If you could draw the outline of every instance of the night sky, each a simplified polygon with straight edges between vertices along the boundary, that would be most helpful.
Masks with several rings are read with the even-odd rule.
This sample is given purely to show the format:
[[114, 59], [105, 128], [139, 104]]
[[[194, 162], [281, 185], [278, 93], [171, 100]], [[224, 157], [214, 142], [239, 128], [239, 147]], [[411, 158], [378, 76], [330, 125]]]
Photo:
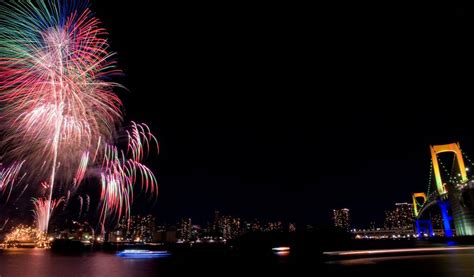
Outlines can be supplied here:
[[115, 1], [111, 5], [104, 1], [93, 1], [93, 8], [111, 34], [112, 47], [118, 54], [119, 63], [125, 72], [123, 82], [131, 92], [121, 92], [126, 104], [127, 120], [149, 123], [161, 143], [161, 155], [149, 161], [159, 179], [160, 193], [158, 203], [153, 209], [160, 221], [172, 222], [181, 217], [191, 217], [199, 223], [211, 219], [214, 210], [250, 219], [255, 217], [267, 220], [280, 219], [305, 223], [328, 224], [332, 208], [345, 207], [351, 208], [354, 224], [359, 225], [374, 220], [381, 222], [384, 210], [392, 207], [395, 202], [410, 202], [412, 192], [426, 190], [429, 174], [429, 145], [459, 141], [464, 150], [474, 156], [474, 103], [468, 98], [472, 90], [472, 45], [468, 42], [472, 33], [468, 10], [451, 7], [396, 7], [348, 6], [290, 7], [271, 4], [263, 6], [225, 5], [173, 6]]

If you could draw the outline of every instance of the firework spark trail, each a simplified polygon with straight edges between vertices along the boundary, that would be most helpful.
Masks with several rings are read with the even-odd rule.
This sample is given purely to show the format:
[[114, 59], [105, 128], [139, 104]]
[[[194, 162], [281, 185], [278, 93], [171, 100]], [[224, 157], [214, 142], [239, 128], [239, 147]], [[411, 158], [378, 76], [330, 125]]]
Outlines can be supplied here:
[[37, 229], [43, 232], [43, 233], [47, 233], [48, 229], [49, 221], [51, 215], [58, 206], [66, 200], [62, 197], [51, 201], [49, 199], [43, 198], [38, 199], [34, 198], [32, 200], [34, 207], [33, 211], [37, 227]]
[[10, 221], [9, 217], [8, 220], [7, 218], [1, 227], [0, 226], [0, 231], [3, 231], [5, 227], [8, 223]]
[[16, 204], [21, 198], [29, 186], [29, 184], [25, 184], [27, 185], [24, 185], [23, 190], [21, 192], [18, 196], [14, 203]]
[[[106, 39], [107, 32], [100, 27], [100, 21], [93, 17], [86, 0], [46, 0], [42, 1], [0, 2], [0, 107], [0, 132], [3, 139], [0, 145], [7, 154], [8, 162], [25, 161], [25, 167], [36, 170], [32, 176], [38, 176], [36, 181], [43, 184], [47, 197], [34, 200], [36, 218], [43, 230], [47, 230], [52, 211], [63, 201], [65, 209], [72, 195], [86, 177], [89, 168], [100, 164], [101, 200], [100, 223], [103, 229], [106, 220], [113, 218], [130, 217], [130, 207], [133, 200], [134, 185], [139, 181], [141, 190], [157, 196], [158, 188], [155, 176], [142, 162], [154, 143], [159, 151], [157, 140], [146, 125], [133, 123], [127, 134], [129, 144], [125, 152], [109, 144], [113, 139], [118, 125], [122, 119], [122, 103], [113, 90], [121, 85], [110, 81], [112, 76], [118, 73]], [[57, 186], [68, 192], [66, 199], [52, 200]], [[89, 210], [90, 199], [87, 195], [86, 210]], [[81, 211], [84, 202], [81, 197]]]
[[152, 133], [149, 128], [146, 124], [138, 124], [132, 121], [131, 131], [127, 130], [128, 140], [129, 142], [127, 150], [127, 154], [131, 152], [132, 154], [132, 159], [138, 162], [143, 160], [144, 156], [144, 151], [150, 152], [150, 143], [154, 143], [157, 149], [158, 154], [159, 152], [159, 146], [158, 142], [156, 138]]
[[76, 190], [77, 188], [82, 182], [85, 176], [87, 169], [89, 161], [89, 152], [85, 152], [82, 156], [79, 168], [77, 170], [76, 177], [75, 175], [74, 181], [74, 185], [73, 190]]
[[21, 179], [25, 176], [20, 176], [20, 178], [17, 177], [19, 177], [20, 171], [24, 163], [24, 162], [19, 163], [15, 162], [12, 166], [5, 168], [3, 168], [0, 163], [0, 191], [3, 195], [3, 193], [7, 192], [6, 202], [7, 200], [7, 203], [9, 199], [14, 185], [18, 179], [22, 180]]
[[[34, 2], [30, 1], [2, 2], [0, 6], [0, 83], [0, 119], [3, 138], [2, 146], [9, 155], [10, 160], [26, 160], [30, 168], [43, 168], [49, 172], [36, 172], [35, 176], [49, 175], [48, 181], [50, 185], [47, 205], [51, 205], [55, 186], [60, 185], [71, 185], [69, 181], [76, 176], [72, 186], [77, 187], [84, 176], [90, 154], [101, 141], [110, 141], [114, 134], [117, 123], [122, 120], [121, 101], [112, 89], [120, 85], [109, 81], [112, 75], [119, 73], [112, 58], [113, 54], [109, 53], [105, 30], [99, 27], [100, 21], [93, 17], [86, 1], [47, 0]], [[52, 207], [46, 209], [48, 222]]]
[[69, 189], [68, 192], [66, 194], [63, 207], [63, 211], [65, 211], [69, 204], [69, 203], [71, 196], [71, 192]]
[[133, 202], [133, 194], [134, 186], [138, 181], [140, 185], [140, 189], [156, 197], [158, 196], [158, 188], [157, 181], [152, 171], [141, 162], [145, 153], [143, 144], [147, 145], [146, 152], [150, 151], [150, 143], [154, 142], [158, 150], [158, 144], [156, 139], [146, 125], [133, 123], [130, 131], [127, 131], [129, 143], [128, 142], [127, 152], [131, 153], [131, 158], [127, 158], [126, 154], [115, 146], [106, 146], [105, 155], [101, 177], [102, 190], [101, 195], [101, 203], [100, 222], [103, 227], [108, 219], [115, 219], [118, 221], [124, 217], [130, 219], [130, 209]]
[[86, 208], [85, 213], [87, 214], [89, 212], [90, 204], [90, 196], [88, 195], [86, 195]]
[[78, 196], [80, 208], [79, 206], [79, 215], [78, 217], [80, 218], [82, 214], [83, 206], [83, 198], [80, 196]]

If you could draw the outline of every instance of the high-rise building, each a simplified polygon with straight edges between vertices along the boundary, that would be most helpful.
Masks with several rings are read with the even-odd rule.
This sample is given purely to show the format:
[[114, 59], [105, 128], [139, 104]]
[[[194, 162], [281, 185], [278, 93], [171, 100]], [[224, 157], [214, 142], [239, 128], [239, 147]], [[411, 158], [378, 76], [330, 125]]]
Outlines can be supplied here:
[[348, 231], [350, 230], [350, 213], [349, 209], [345, 208], [341, 208], [343, 209], [334, 209], [333, 212], [333, 216], [334, 226], [341, 229]]
[[222, 235], [223, 238], [227, 240], [237, 238], [240, 234], [240, 219], [238, 218], [234, 218], [230, 216], [223, 216], [221, 219], [220, 225], [222, 230], [223, 230]]
[[136, 215], [137, 216], [132, 216], [128, 219], [124, 218], [119, 222], [117, 230], [122, 234], [122, 238], [124, 241], [147, 242], [151, 242], [153, 238], [153, 234], [155, 230], [155, 218], [151, 215], [144, 216]]
[[192, 222], [191, 218], [183, 218], [181, 221], [179, 231], [179, 239], [181, 239], [183, 241], [189, 241], [191, 238], [192, 234], [192, 230], [193, 226], [192, 227]]
[[397, 229], [404, 230], [413, 229], [413, 221], [414, 223], [413, 214], [413, 205], [409, 203], [396, 203], [394, 209], [385, 212], [385, 218], [384, 227], [387, 229]]
[[219, 211], [215, 211], [214, 218], [212, 225], [209, 229], [210, 229], [212, 235], [217, 238], [222, 238], [227, 240], [230, 239], [234, 239], [238, 237], [241, 233], [241, 223], [240, 218], [235, 218], [231, 216], [221, 215]]
[[165, 225], [160, 225], [156, 226], [152, 241], [155, 242], [159, 242], [164, 243], [162, 242], [171, 243], [176, 243], [177, 241], [177, 230], [176, 226], [172, 225], [168, 225], [164, 224]]
[[156, 223], [155, 225], [155, 220], [154, 216], [150, 215], [149, 215], [142, 217], [142, 220], [140, 224], [140, 228], [142, 241], [147, 242], [151, 242], [153, 238], [153, 236], [155, 229]]
[[442, 229], [444, 228], [441, 214], [432, 214], [431, 217], [432, 225], [433, 229]]
[[221, 218], [220, 213], [219, 211], [215, 211], [214, 214], [214, 220], [210, 229], [211, 233], [216, 237], [222, 236], [223, 232], [222, 228], [221, 227]]
[[222, 230], [220, 230], [219, 221], [220, 223], [221, 218], [220, 213], [219, 211], [215, 211], [214, 214], [214, 222], [213, 220], [212, 225], [211, 232], [215, 234], [216, 235], [222, 234]]

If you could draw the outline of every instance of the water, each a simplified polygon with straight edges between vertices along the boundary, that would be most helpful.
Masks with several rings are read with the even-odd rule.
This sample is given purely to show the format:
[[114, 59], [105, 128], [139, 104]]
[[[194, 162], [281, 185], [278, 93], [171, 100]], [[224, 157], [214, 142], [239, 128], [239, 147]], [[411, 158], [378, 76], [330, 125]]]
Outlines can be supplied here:
[[422, 274], [422, 276], [474, 276], [474, 251], [456, 251], [452, 253], [434, 254], [383, 257], [365, 258], [336, 261], [326, 263], [325, 272], [327, 275], [346, 276], [413, 276]]
[[157, 268], [160, 264], [160, 260], [124, 259], [111, 254], [99, 252], [77, 256], [58, 255], [53, 253], [49, 250], [37, 249], [17, 249], [0, 252], [0, 273], [1, 277], [17, 276], [50, 276], [105, 276], [109, 277], [116, 276], [153, 276], [158, 272]]
[[125, 259], [117, 256], [113, 253], [97, 252], [72, 256], [55, 254], [49, 250], [35, 249], [0, 250], [0, 277], [21, 276], [62, 276], [105, 276], [110, 277], [133, 276], [180, 276], [184, 274], [190, 276], [256, 276], [319, 276], [390, 276], [411, 276], [418, 273], [429, 274], [425, 276], [474, 276], [474, 251], [455, 251], [447, 253], [385, 257], [374, 257], [325, 262], [315, 260], [307, 262], [293, 261], [280, 257], [270, 260], [254, 258], [250, 259], [197, 255], [159, 259]]
[[257, 270], [275, 273], [284, 266], [286, 257], [274, 257], [257, 261], [252, 258], [246, 259], [226, 256], [225, 252], [221, 249], [215, 250], [199, 250], [198, 252], [191, 250], [172, 255], [168, 257], [145, 259], [135, 259], [120, 257], [114, 252], [92, 252], [76, 255], [67, 255], [55, 253], [51, 250], [39, 249], [9, 249], [0, 251], [0, 277], [19, 276], [59, 276], [63, 277], [76, 276], [103, 276], [110, 277], [133, 276], [178, 276], [204, 273], [208, 276], [222, 276], [223, 272], [227, 276], [236, 276]]

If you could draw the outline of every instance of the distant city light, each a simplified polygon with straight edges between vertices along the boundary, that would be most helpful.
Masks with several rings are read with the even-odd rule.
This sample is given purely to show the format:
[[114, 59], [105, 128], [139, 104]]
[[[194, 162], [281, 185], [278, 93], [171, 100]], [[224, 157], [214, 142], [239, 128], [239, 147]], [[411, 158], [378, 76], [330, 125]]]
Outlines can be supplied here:
[[290, 247], [284, 246], [280, 247], [276, 247], [272, 248], [272, 249], [276, 255], [281, 256], [289, 256], [290, 254]]
[[279, 251], [275, 253], [276, 255], [284, 257], [282, 256], [288, 256], [290, 255], [290, 251]]
[[289, 251], [290, 249], [290, 247], [276, 247], [271, 249], [274, 251]]
[[345, 230], [350, 230], [350, 210], [346, 208], [341, 208], [343, 209], [334, 209], [333, 212], [333, 218], [334, 226]]
[[342, 251], [323, 252], [324, 255], [335, 256], [362, 255], [380, 254], [399, 253], [422, 252], [444, 251], [463, 250], [474, 250], [474, 246], [468, 246], [464, 247], [438, 247], [416, 248], [409, 248], [391, 249], [369, 250]]
[[10, 247], [21, 247], [21, 245], [31, 245], [35, 247], [41, 247], [39, 248], [49, 247], [50, 240], [45, 233], [38, 229], [30, 226], [23, 225], [19, 225], [13, 228], [11, 232], [5, 235], [4, 244]]

